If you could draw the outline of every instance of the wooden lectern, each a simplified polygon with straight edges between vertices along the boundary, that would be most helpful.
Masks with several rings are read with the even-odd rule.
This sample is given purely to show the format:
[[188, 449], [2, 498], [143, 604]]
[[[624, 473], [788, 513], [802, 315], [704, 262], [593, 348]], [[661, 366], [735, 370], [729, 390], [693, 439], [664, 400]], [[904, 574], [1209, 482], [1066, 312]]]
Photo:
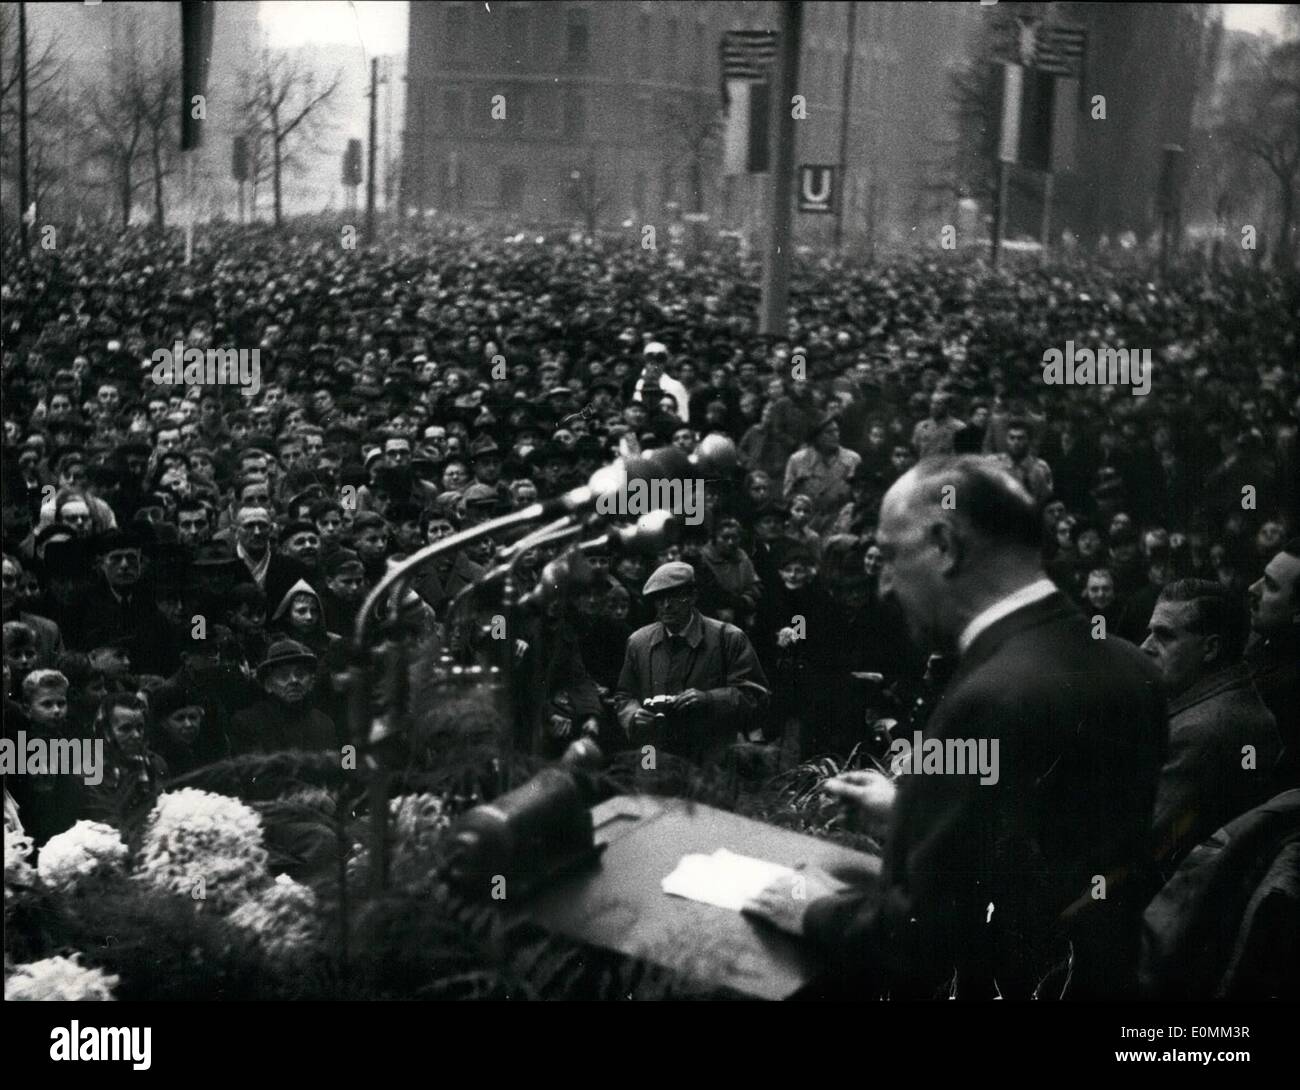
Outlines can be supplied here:
[[669, 968], [710, 987], [752, 998], [777, 999], [816, 995], [827, 966], [808, 946], [768, 925], [736, 912], [665, 894], [660, 883], [688, 853], [710, 854], [720, 848], [792, 867], [806, 862], [852, 882], [871, 882], [881, 871], [879, 858], [700, 804], [650, 796], [617, 796], [592, 809], [597, 844], [603, 846], [601, 858], [590, 866], [561, 876], [518, 907], [519, 915], [554, 933]]

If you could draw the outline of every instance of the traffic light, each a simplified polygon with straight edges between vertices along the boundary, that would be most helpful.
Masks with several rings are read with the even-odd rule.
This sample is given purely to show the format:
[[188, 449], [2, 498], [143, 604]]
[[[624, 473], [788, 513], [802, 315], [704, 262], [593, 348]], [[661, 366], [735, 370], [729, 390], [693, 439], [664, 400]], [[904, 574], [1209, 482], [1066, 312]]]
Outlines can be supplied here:
[[362, 183], [363, 176], [362, 163], [362, 141], [358, 139], [349, 139], [343, 161], [343, 181], [346, 186], [357, 187]]

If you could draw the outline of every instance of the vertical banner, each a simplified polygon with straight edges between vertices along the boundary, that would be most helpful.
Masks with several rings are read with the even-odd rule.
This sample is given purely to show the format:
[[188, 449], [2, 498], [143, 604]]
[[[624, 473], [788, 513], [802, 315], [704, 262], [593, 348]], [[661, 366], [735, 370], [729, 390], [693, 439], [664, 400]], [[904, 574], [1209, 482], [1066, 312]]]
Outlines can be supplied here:
[[1081, 80], [1074, 78], [1060, 78], [1054, 95], [1050, 170], [1055, 173], [1073, 171], [1075, 166], [1078, 120], [1077, 103], [1080, 93]]
[[724, 33], [719, 42], [719, 60], [722, 79], [722, 94], [726, 117], [723, 140], [724, 174], [763, 173], [769, 171], [770, 72], [776, 55], [777, 37], [772, 30], [732, 30]]
[[1023, 97], [1020, 114], [1020, 137], [1018, 163], [1033, 170], [1044, 171], [1050, 170], [1052, 154], [1052, 133], [1054, 120], [1055, 76], [1048, 72], [1028, 68], [1023, 75]]
[[768, 82], [750, 84], [750, 101], [748, 121], [748, 146], [747, 169], [750, 173], [766, 173], [769, 169], [770, 150], [769, 143], [771, 88]]
[[182, 52], [181, 107], [181, 151], [189, 151], [201, 146], [203, 118], [195, 116], [195, 96], [206, 96], [206, 83], [212, 48], [214, 5], [208, 0], [182, 0], [181, 9]]
[[746, 174], [748, 160], [750, 93], [751, 84], [742, 80], [733, 80], [727, 82], [728, 106], [723, 136], [723, 152], [724, 174], [729, 175]]
[[998, 158], [1001, 162], [1014, 163], [1017, 158], [1020, 139], [1020, 118], [1024, 70], [1022, 66], [1013, 64], [1004, 64], [1003, 69], [1001, 127]]

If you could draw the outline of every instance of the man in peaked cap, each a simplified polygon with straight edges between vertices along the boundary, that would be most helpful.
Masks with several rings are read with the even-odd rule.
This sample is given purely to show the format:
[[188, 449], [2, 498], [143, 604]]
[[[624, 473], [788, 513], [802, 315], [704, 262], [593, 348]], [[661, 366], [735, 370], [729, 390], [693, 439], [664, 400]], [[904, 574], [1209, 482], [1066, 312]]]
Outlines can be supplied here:
[[641, 591], [655, 611], [656, 621], [637, 630], [629, 639], [615, 697], [618, 719], [632, 746], [653, 744], [703, 765], [718, 761], [739, 733], [755, 725], [769, 700], [769, 685], [747, 636], [736, 626], [703, 616], [696, 605], [697, 593], [694, 567], [676, 560], [657, 567]]

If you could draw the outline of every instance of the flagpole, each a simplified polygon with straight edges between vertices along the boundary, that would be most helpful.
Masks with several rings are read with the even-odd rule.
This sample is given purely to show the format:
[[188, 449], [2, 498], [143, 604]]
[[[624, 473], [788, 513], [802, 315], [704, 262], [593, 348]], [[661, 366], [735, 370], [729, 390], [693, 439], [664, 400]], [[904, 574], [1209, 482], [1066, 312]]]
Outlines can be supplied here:
[[18, 45], [19, 135], [19, 223], [21, 248], [24, 258], [28, 252], [28, 178], [29, 174], [28, 153], [28, 94], [26, 5], [20, 1], [18, 5], [19, 39]]
[[760, 317], [760, 334], [785, 335], [788, 309], [795, 129], [792, 104], [798, 83], [798, 70], [801, 44], [802, 0], [784, 0], [781, 6], [780, 76], [778, 93], [772, 107], [771, 131], [774, 135], [774, 154], [771, 166], [769, 221], [770, 227], [765, 254]]
[[193, 251], [195, 212], [194, 197], [194, 150], [189, 150], [183, 153], [185, 164], [185, 180], [187, 211], [185, 234], [185, 248], [184, 265], [188, 266], [192, 263]]
[[1051, 215], [1054, 187], [1054, 173], [1049, 169], [1045, 174], [1043, 204], [1040, 237], [1043, 261], [1047, 260], [1050, 243]]
[[847, 185], [847, 150], [850, 126], [850, 110], [852, 98], [852, 85], [856, 45], [856, 0], [848, 2], [847, 47], [843, 80], [841, 128], [839, 150], [839, 177], [834, 230], [834, 244], [837, 251], [842, 246], [845, 197]]

